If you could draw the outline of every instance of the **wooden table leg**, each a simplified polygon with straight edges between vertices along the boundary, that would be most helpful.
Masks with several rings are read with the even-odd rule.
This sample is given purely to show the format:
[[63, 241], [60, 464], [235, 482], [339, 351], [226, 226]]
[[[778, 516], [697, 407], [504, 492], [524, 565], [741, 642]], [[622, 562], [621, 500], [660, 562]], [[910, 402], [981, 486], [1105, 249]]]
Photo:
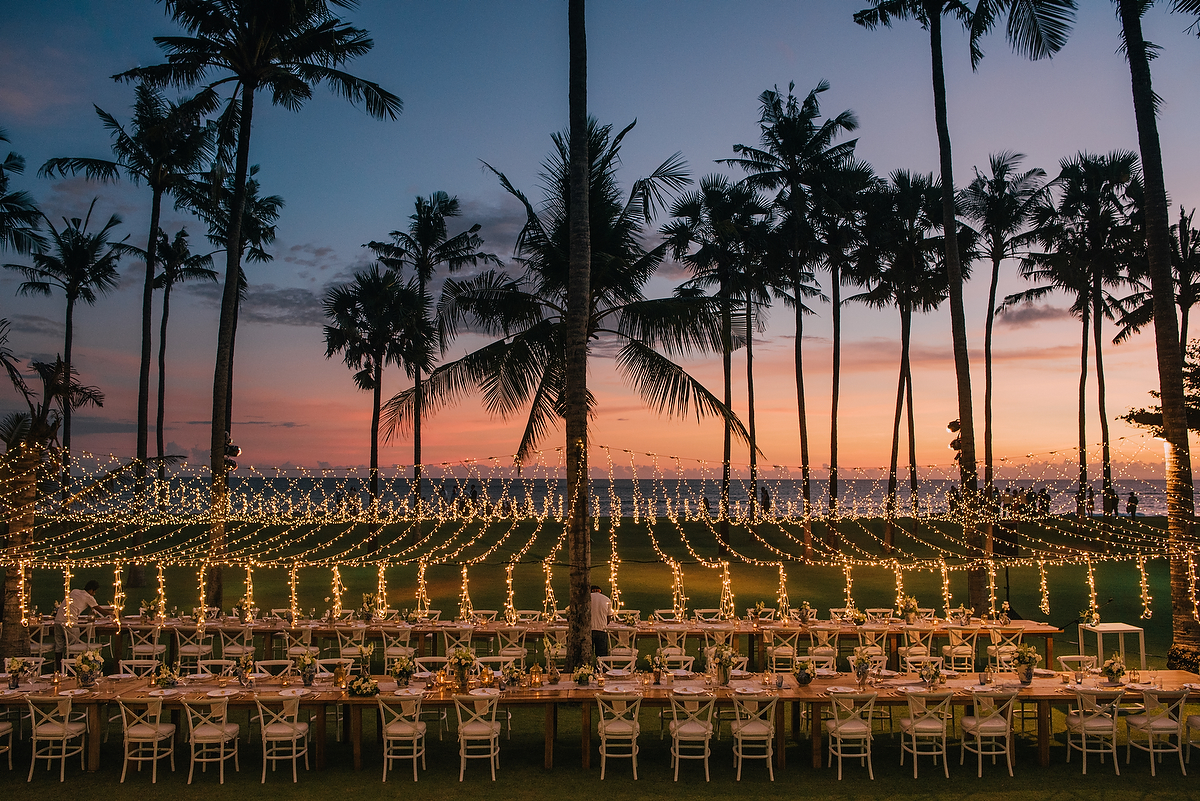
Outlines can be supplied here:
[[88, 747], [86, 771], [91, 772], [99, 771], [100, 753], [100, 745], [103, 733], [99, 703], [89, 703], [86, 708], [88, 731], [87, 741]]
[[312, 727], [313, 737], [315, 744], [315, 765], [317, 770], [324, 770], [326, 762], [327, 712], [327, 707], [322, 703], [315, 709], [310, 721]]
[[363, 766], [362, 761], [362, 706], [358, 704], [347, 704], [350, 724], [350, 739], [352, 743], [354, 768], [357, 771], [361, 771]]
[[823, 760], [822, 741], [822, 705], [818, 701], [809, 704], [812, 757], [812, 766], [818, 769], [822, 767]]
[[[776, 768], [779, 769], [786, 767], [785, 726], [785, 721], [781, 719], [776, 721], [775, 730], [775, 754]], [[786, 704], [780, 704], [780, 710], [786, 710]], [[779, 713], [784, 715], [784, 712]]]
[[545, 739], [545, 746], [544, 765], [547, 770], [553, 769], [553, 759], [555, 732], [555, 715], [556, 705], [552, 703], [547, 703], [545, 707], [544, 735]]
[[590, 769], [591, 744], [591, 708], [590, 703], [584, 701], [581, 706], [581, 729], [582, 765], [585, 770]]
[[1037, 701], [1038, 735], [1038, 749], [1039, 763], [1043, 768], [1050, 765], [1051, 713], [1051, 702], [1047, 699]]
[[799, 735], [801, 714], [802, 707], [801, 702], [792, 702], [790, 705], [792, 709], [791, 729], [793, 737], [798, 739]]
[[1047, 635], [1046, 640], [1046, 667], [1052, 670], [1054, 669], [1053, 658], [1053, 635]]

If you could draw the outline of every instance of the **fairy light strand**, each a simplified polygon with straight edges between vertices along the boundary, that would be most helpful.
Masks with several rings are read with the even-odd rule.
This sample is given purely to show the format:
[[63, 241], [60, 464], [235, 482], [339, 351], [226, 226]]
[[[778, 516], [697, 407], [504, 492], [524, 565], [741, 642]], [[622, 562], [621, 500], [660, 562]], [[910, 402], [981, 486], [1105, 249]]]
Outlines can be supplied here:
[[1151, 619], [1152, 615], [1152, 607], [1151, 609], [1152, 598], [1150, 594], [1148, 577], [1145, 565], [1145, 557], [1140, 555], [1137, 559], [1141, 600], [1143, 608], [1141, 615], [1141, 619]]
[[1039, 610], [1045, 615], [1049, 615], [1051, 609], [1049, 599], [1049, 594], [1048, 585], [1044, 561], [1038, 561], [1040, 593], [1041, 600], [1039, 606]]
[[71, 601], [71, 586], [73, 575], [71, 569], [70, 563], [66, 562], [63, 567], [64, 575], [64, 600], [63, 604], [64, 616], [64, 620], [63, 627], [69, 629], [73, 627], [75, 615]]

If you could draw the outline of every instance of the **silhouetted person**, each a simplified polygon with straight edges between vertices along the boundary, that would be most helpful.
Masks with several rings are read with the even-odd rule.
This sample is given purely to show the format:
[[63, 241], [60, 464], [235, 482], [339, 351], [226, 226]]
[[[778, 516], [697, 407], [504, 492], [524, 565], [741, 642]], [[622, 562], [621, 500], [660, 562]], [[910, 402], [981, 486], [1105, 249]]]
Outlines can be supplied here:
[[1138, 496], [1133, 492], [1131, 491], [1128, 497], [1126, 507], [1126, 512], [1129, 517], [1137, 517], [1137, 509], [1139, 502]]

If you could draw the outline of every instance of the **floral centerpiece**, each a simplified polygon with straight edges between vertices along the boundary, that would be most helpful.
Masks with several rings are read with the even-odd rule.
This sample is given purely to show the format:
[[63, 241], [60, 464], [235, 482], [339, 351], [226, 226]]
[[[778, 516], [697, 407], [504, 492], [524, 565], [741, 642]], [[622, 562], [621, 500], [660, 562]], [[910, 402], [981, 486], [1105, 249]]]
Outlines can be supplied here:
[[588, 686], [595, 674], [594, 668], [589, 665], [580, 665], [571, 676], [578, 686]]
[[1118, 653], [1114, 653], [1109, 659], [1105, 661], [1101, 667], [1101, 672], [1110, 683], [1114, 684], [1119, 683], [1126, 672], [1126, 666], [1124, 661]]
[[504, 684], [513, 687], [519, 686], [525, 674], [521, 667], [512, 662], [504, 666], [502, 670], [501, 675]]
[[653, 654], [649, 654], [644, 658], [654, 678], [654, 684], [661, 684], [662, 671], [666, 670], [666, 661], [660, 651], [657, 651]]
[[959, 625], [965, 625], [969, 620], [971, 614], [971, 610], [961, 604], [955, 609], [950, 611], [949, 616], [953, 621]]
[[766, 606], [763, 601], [758, 601], [753, 608], [748, 610], [749, 616], [751, 619], [756, 620], [761, 619], [764, 613]]
[[724, 686], [728, 685], [736, 655], [734, 650], [730, 645], [722, 644], [714, 647], [712, 652], [711, 663], [715, 666], [719, 685]]
[[450, 654], [447, 660], [447, 667], [453, 671], [460, 691], [466, 692], [468, 682], [467, 677], [468, 671], [476, 665], [476, 655], [466, 647], [459, 647]]
[[1084, 625], [1095, 626], [1099, 624], [1100, 620], [1100, 616], [1098, 608], [1093, 605], [1079, 613], [1080, 620]]
[[815, 619], [815, 613], [808, 601], [803, 601], [796, 612], [796, 617], [802, 624], [806, 624]]
[[375, 648], [375, 643], [366, 643], [361, 646], [360, 653], [360, 672], [364, 675], [370, 675], [371, 662]]
[[626, 626], [632, 627], [636, 627], [638, 618], [637, 614], [630, 611], [620, 613], [619, 618]]
[[910, 624], [915, 623], [917, 618], [919, 605], [915, 596], [907, 595], [902, 598], [900, 606], [900, 612], [906, 623]]
[[415, 662], [409, 657], [405, 656], [401, 656], [396, 658], [388, 668], [388, 672], [392, 677], [396, 679], [398, 686], [404, 687], [408, 685], [411, 678], [415, 671]]
[[247, 622], [251, 617], [251, 605], [249, 600], [246, 596], [242, 596], [232, 608], [233, 615], [243, 622]]
[[411, 610], [405, 609], [402, 615], [404, 621], [410, 624], [415, 624], [420, 622], [423, 620], [423, 616], [419, 610], [413, 609]]
[[358, 611], [360, 619], [366, 621], [370, 621], [374, 618], [376, 606], [376, 594], [372, 593], [364, 593], [362, 596], [362, 604]]
[[935, 661], [927, 661], [922, 664], [918, 671], [919, 678], [931, 689], [937, 684], [941, 677], [941, 666]]
[[348, 684], [347, 688], [350, 694], [359, 697], [369, 697], [378, 695], [380, 690], [377, 682], [368, 675], [359, 675], [351, 680]]
[[301, 677], [304, 686], [312, 686], [314, 682], [317, 669], [317, 658], [307, 652], [299, 655], [293, 660], [297, 671]]
[[867, 620], [866, 614], [857, 608], [851, 608], [848, 618], [854, 625], [859, 626], [864, 625]]
[[239, 657], [231, 670], [241, 686], [247, 686], [252, 682], [253, 678], [252, 674], [255, 672], [255, 661], [252, 653], [246, 653]]
[[1011, 623], [1011, 608], [1008, 601], [1003, 601], [1001, 608], [1001, 612], [999, 618], [1000, 625], [1006, 626]]
[[18, 689], [20, 676], [29, 669], [29, 664], [23, 657], [12, 657], [7, 659], [5, 664], [8, 675], [8, 683], [9, 689]]
[[180, 677], [178, 669], [178, 665], [174, 668], [164, 664], [160, 664], [152, 676], [151, 680], [154, 685], [161, 689], [168, 689], [176, 687], [179, 683]]
[[86, 650], [76, 656], [75, 661], [76, 674], [80, 685], [86, 687], [92, 686], [103, 673], [103, 659], [98, 650]]
[[804, 659], [802, 660], [796, 660], [793, 665], [793, 672], [798, 683], [802, 686], [810, 684], [816, 676], [817, 665], [812, 659]]
[[864, 687], [870, 672], [872, 666], [872, 662], [870, 658], [864, 654], [859, 653], [853, 656], [850, 660], [850, 665], [853, 672], [859, 685], [860, 689]]
[[1034, 666], [1042, 659], [1033, 644], [1023, 643], [1016, 647], [1012, 654], [1011, 660], [1019, 681], [1023, 684], [1028, 684], [1032, 682]]

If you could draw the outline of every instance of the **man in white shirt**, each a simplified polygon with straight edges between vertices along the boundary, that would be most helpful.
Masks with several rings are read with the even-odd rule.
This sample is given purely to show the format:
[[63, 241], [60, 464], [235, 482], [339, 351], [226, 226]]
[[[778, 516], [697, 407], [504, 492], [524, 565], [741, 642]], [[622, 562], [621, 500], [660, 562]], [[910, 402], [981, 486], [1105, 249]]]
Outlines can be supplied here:
[[591, 616], [591, 629], [594, 655], [598, 657], [609, 656], [608, 641], [606, 630], [612, 610], [610, 599], [602, 593], [598, 585], [592, 585], [590, 598]]
[[[79, 633], [77, 623], [81, 615], [90, 609], [102, 609], [95, 596], [100, 586], [96, 580], [90, 580], [83, 590], [77, 589], [72, 590], [64, 601], [59, 605], [54, 622], [54, 631], [56, 668], [60, 666], [67, 647], [68, 635], [71, 642], [79, 642]], [[72, 626], [69, 635], [65, 626], [69, 609]]]

